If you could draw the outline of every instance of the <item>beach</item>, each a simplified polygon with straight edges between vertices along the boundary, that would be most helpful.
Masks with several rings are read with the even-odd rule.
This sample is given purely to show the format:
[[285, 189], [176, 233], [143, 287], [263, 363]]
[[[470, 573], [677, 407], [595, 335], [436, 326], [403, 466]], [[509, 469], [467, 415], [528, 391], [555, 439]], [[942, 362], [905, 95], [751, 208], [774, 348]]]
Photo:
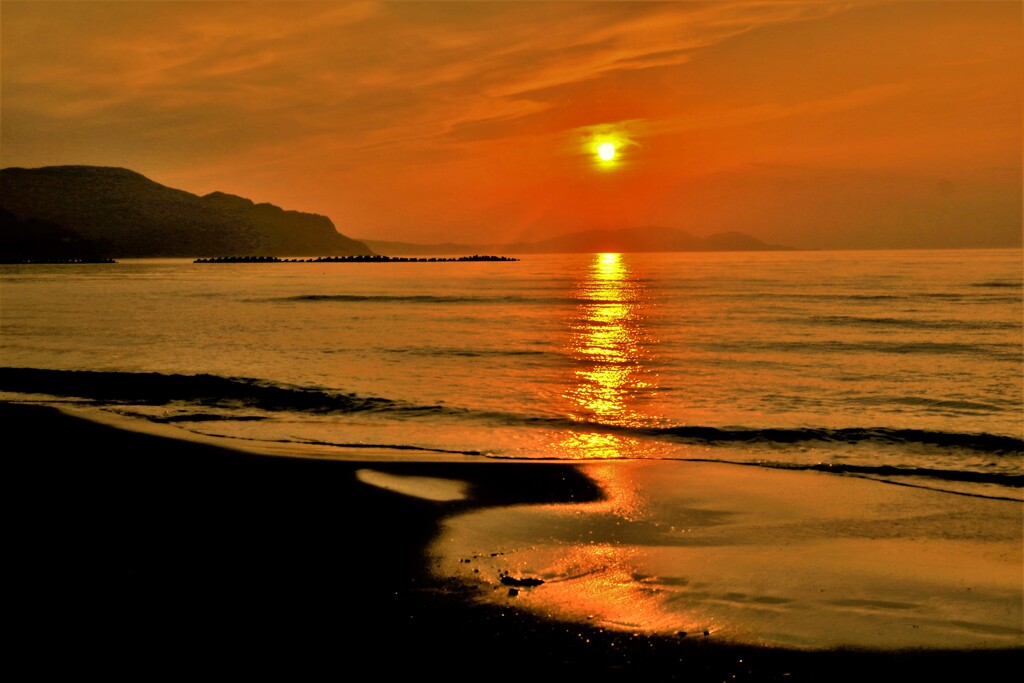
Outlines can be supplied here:
[[[720, 631], [671, 633], [616, 628], [590, 615], [537, 611], [524, 565], [504, 564], [517, 583], [497, 580], [501, 557], [463, 558], [468, 569], [474, 560], [484, 581], [480, 586], [446, 569], [443, 546], [453, 544], [447, 561], [474, 546], [453, 530], [519, 526], [524, 514], [561, 514], [575, 506], [599, 534], [615, 538], [589, 507], [623, 500], [590, 466], [547, 462], [381, 460], [352, 453], [345, 460], [272, 456], [112, 427], [44, 406], [4, 402], [1, 413], [10, 436], [16, 506], [13, 598], [20, 645], [40, 674], [63, 670], [112, 673], [194, 672], [200, 666], [223, 672], [356, 673], [358, 679], [408, 674], [492, 680], [552, 679], [575, 675], [600, 680], [906, 680], [964, 680], [1022, 664], [1020, 633], [999, 633], [1006, 646], [910, 647], [895, 627], [890, 646], [813, 648], [750, 644]], [[765, 525], [742, 522], [778, 493], [782, 481], [744, 467], [741, 487], [710, 475], [707, 463], [674, 463], [704, 482], [692, 490], [714, 497], [716, 510], [740, 514], [735, 524], [722, 526], [733, 561], [720, 552], [695, 556], [716, 559], [722, 581], [737, 581], [759, 561], [741, 548], [757, 544], [780, 554], [779, 575], [810, 565], [823, 573], [851, 563], [916, 577], [937, 591], [974, 587], [980, 602], [994, 598], [1021, 567], [1019, 503], [956, 497], [961, 528], [944, 541], [925, 518], [904, 533], [897, 513], [876, 544], [827, 528], [798, 554], [786, 553], [794, 534], [765, 538]], [[783, 473], [792, 508], [783, 514], [802, 515], [845, 487], [886, 490], [879, 502], [893, 514], [899, 505], [919, 505], [917, 489], [811, 473]], [[962, 562], [965, 548], [974, 548], [987, 563], [975, 564], [968, 578], [941, 564]], [[847, 561], [833, 553], [829, 538], [859, 553]], [[962, 516], [976, 501], [987, 511], [975, 520]], [[872, 600], [849, 585], [851, 605]], [[1019, 589], [1004, 607], [1019, 616]], [[640, 548], [645, 542], [626, 535], [618, 542]], [[649, 484], [640, 490], [674, 504]], [[874, 502], [847, 500], [850, 511]], [[738, 583], [734, 593], [757, 596]], [[648, 557], [656, 564], [660, 550], [651, 547]]]
[[1024, 3], [794, 0], [595, 2], [3, 2], [0, 197], [0, 406], [11, 540], [5, 551], [12, 677], [44, 680], [335, 680], [365, 682], [882, 683], [1016, 680], [1024, 670], [1024, 215], [1021, 97]]

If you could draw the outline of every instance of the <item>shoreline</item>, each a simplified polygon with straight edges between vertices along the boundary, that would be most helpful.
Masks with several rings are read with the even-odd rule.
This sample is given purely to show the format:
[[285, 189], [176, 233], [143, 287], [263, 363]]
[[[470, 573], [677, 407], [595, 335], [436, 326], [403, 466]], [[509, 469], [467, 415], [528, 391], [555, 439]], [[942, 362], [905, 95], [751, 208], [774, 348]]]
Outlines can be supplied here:
[[[221, 666], [283, 669], [295, 673], [326, 662], [341, 671], [372, 667], [379, 673], [470, 675], [489, 680], [583, 674], [601, 680], [833, 680], [967, 677], [989, 667], [1021, 666], [1023, 649], [801, 650], [738, 645], [715, 639], [629, 633], [578, 622], [550, 619], [515, 604], [482, 604], [471, 586], [435, 575], [426, 550], [446, 522], [459, 515], [529, 504], [594, 504], [602, 499], [595, 479], [579, 466], [566, 463], [483, 461], [282, 458], [121, 429], [43, 406], [0, 402], [0, 414], [9, 430], [18, 515], [15, 527], [16, 619], [27, 648], [62, 653], [80, 669], [130, 670], [141, 658], [151, 666], [190, 669], [207, 656]], [[387, 475], [425, 477], [465, 482], [464, 497], [436, 501], [365, 482], [358, 473], [367, 469]]]

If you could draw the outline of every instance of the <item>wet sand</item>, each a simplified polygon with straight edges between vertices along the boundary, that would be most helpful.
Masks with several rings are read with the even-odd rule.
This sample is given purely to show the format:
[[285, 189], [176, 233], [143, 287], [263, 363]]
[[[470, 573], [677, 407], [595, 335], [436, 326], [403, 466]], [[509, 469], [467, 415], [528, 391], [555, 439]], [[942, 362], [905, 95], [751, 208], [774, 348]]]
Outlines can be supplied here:
[[649, 461], [587, 462], [579, 466], [608, 496], [593, 503], [488, 508], [446, 519], [430, 553], [441, 563], [440, 575], [460, 575], [496, 603], [507, 599], [500, 588], [518, 578], [544, 582], [517, 594], [518, 602], [541, 613], [644, 633], [703, 635], [740, 644], [800, 648], [1024, 648], [1022, 589], [1022, 505], [1019, 501], [989, 499], [817, 472], [794, 472], [720, 463]]
[[[912, 648], [896, 637], [892, 647], [804, 649], [743, 643], [724, 631], [683, 634], [623, 628], [622, 620], [538, 607], [545, 589], [560, 584], [553, 548], [579, 542], [579, 528], [563, 527], [549, 544], [514, 540], [525, 523], [549, 525], [556, 518], [590, 519], [610, 548], [662, 548], [689, 553], [692, 568], [713, 557], [722, 586], [713, 589], [739, 596], [759, 595], [749, 587], [725, 588], [753, 570], [722, 553], [700, 554], [714, 539], [688, 545], [653, 543], [642, 515], [625, 536], [600, 522], [628, 518], [607, 511], [623, 499], [591, 465], [483, 461], [423, 462], [281, 458], [119, 429], [39, 406], [0, 403], [14, 503], [10, 552], [11, 620], [18, 632], [12, 648], [40, 675], [61, 671], [126, 676], [211, 673], [368, 678], [407, 676], [487, 680], [557, 679], [722, 681], [913, 680], [967, 680], [1024, 663], [1020, 646]], [[702, 499], [677, 504], [676, 514], [723, 513], [731, 522], [703, 526], [704, 534], [746, 534], [762, 551], [808, 540], [782, 518], [800, 519], [834, 488], [826, 475], [787, 480], [786, 497], [800, 501], [758, 524], [759, 511], [776, 506], [783, 489], [765, 488], [759, 472], [738, 479], [718, 473], [715, 485], [705, 467]], [[994, 585], [1004, 587], [1003, 570], [1021, 561], [1019, 543], [991, 539], [1008, 557], [985, 545]], [[508, 564], [477, 536], [456, 537], [455, 530], [483, 528], [489, 543], [535, 550], [535, 565]], [[938, 534], [925, 516], [894, 514], [890, 531], [897, 540]], [[544, 573], [549, 581], [511, 596], [496, 575], [507, 570]], [[884, 555], [886, 563], [920, 562], [945, 582], [930, 545], [922, 558], [898, 550]], [[887, 493], [871, 503], [877, 522], [908, 498]], [[633, 467], [634, 489], [658, 501], [657, 481]], [[653, 551], [637, 570], [657, 575], [659, 554]], [[835, 536], [843, 525], [819, 525], [815, 542]], [[480, 586], [445, 565], [452, 560], [484, 581]], [[850, 564], [819, 559], [816, 572]], [[860, 566], [874, 564], [861, 540]], [[895, 527], [913, 518], [918, 526], [904, 534]], [[468, 551], [491, 559], [461, 562]], [[968, 519], [960, 540], [973, 543]], [[790, 560], [779, 569], [790, 573], [798, 563]]]

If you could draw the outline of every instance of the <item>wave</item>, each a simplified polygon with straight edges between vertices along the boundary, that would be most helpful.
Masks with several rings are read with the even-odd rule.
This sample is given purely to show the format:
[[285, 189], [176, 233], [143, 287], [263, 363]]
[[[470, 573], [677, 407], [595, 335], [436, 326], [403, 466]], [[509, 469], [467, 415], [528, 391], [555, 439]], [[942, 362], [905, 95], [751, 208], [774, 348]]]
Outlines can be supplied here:
[[481, 357], [532, 356], [545, 356], [548, 352], [538, 350], [522, 349], [476, 349], [454, 348], [432, 348], [394, 347], [381, 349], [386, 353], [400, 355], [440, 357], [466, 357], [470, 358]]
[[[88, 399], [156, 405], [184, 401], [203, 406], [248, 407], [271, 411], [292, 411], [322, 413], [337, 412], [345, 413], [387, 409], [398, 410], [413, 408], [385, 398], [361, 397], [354, 394], [282, 385], [250, 378], [233, 378], [204, 374], [191, 375], [77, 370], [73, 371], [2, 367], [0, 371], [0, 390], [24, 393], [36, 393], [60, 396], [74, 396]], [[419, 406], [416, 410], [445, 409], [440, 406], [429, 407]]]
[[420, 294], [397, 295], [389, 294], [311, 294], [282, 297], [270, 299], [274, 301], [308, 303], [402, 303], [425, 304], [527, 304], [549, 306], [595, 305], [631, 303], [618, 298], [605, 298], [589, 296], [584, 293], [577, 296], [526, 296], [504, 295], [493, 296], [483, 295], [442, 295]]
[[987, 356], [1002, 359], [1019, 360], [1021, 356], [1021, 348], [1018, 344], [998, 343], [986, 343], [974, 344], [958, 342], [933, 342], [865, 341], [855, 342], [834, 340], [814, 341], [745, 341], [741, 343], [722, 343], [710, 344], [706, 347], [711, 350], [731, 349], [746, 351], [753, 349], [775, 351], [810, 353], [835, 353], [839, 352], [862, 353], [880, 353], [898, 355], [918, 354]]
[[[827, 428], [797, 427], [753, 428], [682, 425], [658, 427], [627, 426], [574, 420], [567, 417], [479, 411], [443, 405], [421, 405], [380, 397], [369, 397], [317, 388], [298, 387], [249, 378], [234, 378], [203, 374], [192, 375], [0, 367], [0, 391], [80, 398], [120, 404], [161, 405], [185, 402], [204, 408], [253, 408], [261, 410], [319, 414], [379, 412], [398, 417], [439, 416], [474, 420], [503, 426], [574, 430], [583, 429], [699, 445], [838, 443], [845, 444], [888, 444], [961, 449], [995, 455], [1024, 455], [1024, 439], [1005, 435], [875, 427], [853, 428]], [[197, 421], [217, 419], [206, 413], [197, 413], [190, 419]], [[179, 415], [165, 420], [186, 421], [190, 418]]]
[[[345, 294], [343, 295], [299, 295], [279, 298], [275, 301], [308, 302], [398, 302], [421, 303], [482, 303], [498, 299], [471, 296], [453, 295], [449, 296], [441, 295], [355, 295]], [[500, 299], [506, 301], [520, 301], [520, 298], [509, 297]]]
[[[976, 292], [910, 292], [899, 294], [869, 294], [780, 292], [772, 295], [774, 299], [850, 302], [915, 301], [920, 300], [927, 302], [932, 300], [946, 302], [968, 301], [973, 302], [998, 303], [1017, 302], [1021, 300], [1021, 296], [1010, 296], [1003, 294]], [[989, 283], [972, 285], [975, 289], [1003, 289], [1012, 287], [1012, 285]]]
[[[473, 304], [497, 305], [510, 304], [523, 304], [537, 306], [579, 306], [632, 303], [636, 301], [596, 296], [584, 291], [572, 296], [471, 295], [461, 294], [446, 295], [432, 294], [305, 294], [271, 298], [267, 301], [321, 304], [395, 303], [452, 305]], [[961, 301], [973, 303], [1011, 303], [1020, 301], [1020, 297], [1002, 295], [965, 292], [925, 292], [904, 294], [829, 294], [777, 293], [774, 299], [805, 300], [823, 302], [874, 303], [888, 301], [898, 301], [933, 300], [955, 302]], [[945, 328], [947, 324], [955, 326], [963, 323], [936, 321], [902, 321], [898, 319], [860, 318], [841, 316], [823, 317], [818, 322], [876, 324], [894, 324], [905, 322], [915, 327], [932, 327]], [[976, 289], [1006, 289], [1013, 286], [998, 283], [972, 285]], [[972, 325], [986, 325], [983, 323], [972, 323]]]
[[[865, 396], [845, 398], [844, 403], [859, 405], [884, 406], [902, 405], [940, 410], [951, 410], [989, 413], [1001, 411], [1004, 407], [988, 403], [960, 400], [937, 399], [915, 396]], [[1012, 405], [1012, 409], [1019, 409], [1019, 405]]]
[[819, 463], [807, 464], [772, 462], [748, 462], [699, 459], [701, 461], [726, 462], [730, 464], [747, 465], [779, 469], [801, 471], [817, 471], [835, 474], [846, 474], [879, 478], [907, 478], [912, 477], [951, 482], [961, 482], [979, 484], [992, 484], [1014, 488], [1024, 488], [1024, 475], [1017, 475], [994, 472], [984, 472], [917, 467], [901, 467], [886, 465], [859, 465], [840, 463]]
[[150, 422], [166, 424], [229, 421], [235, 422], [240, 421], [261, 421], [267, 419], [266, 417], [250, 415], [231, 415], [200, 413], [194, 413], [190, 414], [182, 414], [166, 416], [145, 416]]
[[973, 283], [969, 286], [981, 288], [1014, 288], [1019, 289], [1024, 286], [1024, 282], [1017, 280], [997, 280], [993, 281], [988, 281]]
[[764, 443], [789, 444], [815, 442], [852, 444], [875, 443], [953, 447], [994, 454], [1024, 454], [1024, 439], [1009, 436], [980, 433], [958, 433], [913, 429], [871, 428], [780, 428], [728, 429], [700, 426], [658, 428], [655, 432], [681, 440], [697, 443]]
[[831, 326], [847, 326], [881, 328], [921, 329], [932, 330], [991, 330], [1020, 329], [1020, 323], [1005, 321], [924, 320], [905, 318], [844, 316], [839, 315], [829, 315], [825, 316], [812, 316], [808, 318], [801, 318], [800, 321]]

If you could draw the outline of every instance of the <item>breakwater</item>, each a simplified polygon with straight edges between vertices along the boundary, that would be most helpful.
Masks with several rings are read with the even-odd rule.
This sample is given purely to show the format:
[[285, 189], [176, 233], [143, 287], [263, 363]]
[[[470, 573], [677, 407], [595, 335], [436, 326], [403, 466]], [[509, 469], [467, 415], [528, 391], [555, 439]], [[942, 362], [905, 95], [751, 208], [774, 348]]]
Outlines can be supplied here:
[[504, 256], [480, 255], [449, 257], [396, 257], [380, 255], [352, 255], [348, 256], [335, 256], [311, 258], [304, 259], [300, 258], [288, 259], [271, 256], [235, 256], [204, 258], [196, 258], [193, 263], [333, 263], [352, 262], [369, 263], [392, 262], [456, 262], [479, 261], [516, 261], [520, 259]]

